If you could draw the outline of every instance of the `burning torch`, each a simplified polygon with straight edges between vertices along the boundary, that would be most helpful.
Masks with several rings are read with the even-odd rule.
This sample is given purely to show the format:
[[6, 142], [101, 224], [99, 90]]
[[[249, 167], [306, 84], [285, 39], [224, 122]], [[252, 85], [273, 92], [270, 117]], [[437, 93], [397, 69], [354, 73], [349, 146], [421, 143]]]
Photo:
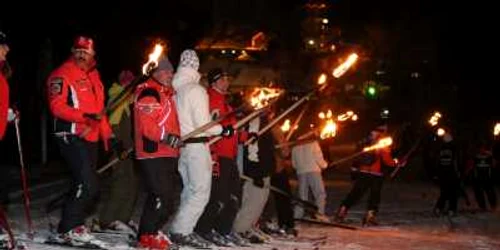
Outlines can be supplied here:
[[[281, 114], [273, 120], [268, 123], [265, 127], [260, 130], [257, 134], [259, 136], [265, 133], [282, 119], [298, 107], [303, 103], [309, 100], [317, 91], [320, 92], [324, 90], [328, 85], [326, 84], [327, 80], [326, 74], [322, 74], [318, 79], [317, 83], [319, 88], [312, 91], [300, 99], [291, 106]], [[340, 65], [334, 70], [332, 74], [335, 78], [339, 78], [346, 73], [349, 68], [357, 61], [358, 55], [354, 53], [350, 55], [346, 61]], [[248, 140], [245, 144], [245, 147], [254, 142], [253, 140]]]
[[[264, 111], [266, 106], [267, 107], [278, 99], [278, 97], [282, 95], [284, 91], [280, 89], [263, 87], [264, 88], [256, 88], [250, 96], [249, 101], [250, 104], [255, 110], [244, 118], [240, 120], [236, 123], [232, 125], [234, 130], [238, 129], [256, 117]], [[208, 143], [208, 145], [211, 145], [223, 138], [218, 136], [211, 139]]]
[[352, 159], [355, 158], [364, 153], [372, 151], [389, 147], [392, 145], [393, 141], [392, 137], [386, 137], [379, 139], [376, 143], [370, 146], [365, 147], [362, 151], [358, 152], [355, 153], [343, 158], [329, 164], [329, 167], [334, 166]]
[[[97, 116], [100, 117], [107, 114], [108, 115], [115, 111], [118, 107], [122, 105], [124, 101], [129, 100], [129, 99], [137, 85], [147, 80], [158, 66], [158, 61], [160, 57], [163, 53], [163, 46], [159, 44], [156, 44], [153, 52], [149, 56], [149, 60], [143, 65], [142, 70], [142, 75], [136, 78], [128, 85], [114, 98], [109, 102], [105, 109]], [[79, 138], [85, 137], [92, 129], [91, 127], [87, 127], [82, 133]]]

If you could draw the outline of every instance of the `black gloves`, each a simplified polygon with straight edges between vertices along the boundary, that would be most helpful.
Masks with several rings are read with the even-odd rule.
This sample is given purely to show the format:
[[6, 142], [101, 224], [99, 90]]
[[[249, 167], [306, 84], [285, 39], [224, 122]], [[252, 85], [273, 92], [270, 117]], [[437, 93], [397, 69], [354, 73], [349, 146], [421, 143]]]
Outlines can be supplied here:
[[111, 137], [109, 140], [109, 144], [111, 147], [111, 148], [121, 160], [128, 158], [128, 155], [125, 148], [124, 147], [123, 142], [115, 137]]
[[95, 121], [100, 121], [101, 119], [101, 115], [97, 114], [84, 113], [83, 116], [84, 118]]
[[248, 135], [248, 141], [255, 142], [257, 141], [259, 136], [258, 134], [254, 132], [250, 132]]
[[226, 125], [228, 126], [223, 126], [223, 131], [222, 129], [221, 136], [224, 137], [230, 137], [234, 135], [234, 130], [232, 126], [233, 125]]
[[253, 184], [258, 187], [260, 188], [264, 188], [264, 182], [262, 178], [253, 178]]

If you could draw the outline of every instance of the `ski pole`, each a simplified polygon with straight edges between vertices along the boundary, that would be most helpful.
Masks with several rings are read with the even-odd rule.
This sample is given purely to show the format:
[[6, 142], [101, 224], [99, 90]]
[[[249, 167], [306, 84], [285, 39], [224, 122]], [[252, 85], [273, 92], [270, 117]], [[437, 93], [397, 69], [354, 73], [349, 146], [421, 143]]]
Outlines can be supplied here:
[[21, 178], [24, 197], [24, 204], [25, 216], [27, 221], [28, 227], [28, 235], [32, 240], [33, 236], [33, 229], [30, 211], [30, 201], [28, 188], [27, 179], [25, 168], [22, 148], [21, 141], [19, 125], [19, 118], [15, 118], [15, 125], [17, 141], [20, 161], [21, 169]]

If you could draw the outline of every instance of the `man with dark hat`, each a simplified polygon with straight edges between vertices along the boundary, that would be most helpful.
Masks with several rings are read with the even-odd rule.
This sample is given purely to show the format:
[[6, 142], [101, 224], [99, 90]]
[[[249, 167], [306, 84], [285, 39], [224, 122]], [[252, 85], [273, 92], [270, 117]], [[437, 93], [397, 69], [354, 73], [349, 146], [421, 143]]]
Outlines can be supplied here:
[[151, 249], [170, 249], [172, 243], [168, 237], [159, 231], [168, 220], [175, 212], [179, 204], [179, 197], [182, 186], [181, 178], [178, 169], [180, 138], [180, 130], [172, 84], [173, 68], [166, 57], [159, 61], [158, 66], [151, 78], [137, 87], [134, 106], [135, 142], [135, 151], [142, 175], [143, 181], [146, 187], [147, 196], [140, 221], [138, 238], [140, 247]]
[[67, 163], [72, 177], [71, 191], [67, 197], [62, 210], [62, 217], [57, 231], [59, 234], [53, 239], [59, 243], [72, 245], [89, 243], [95, 239], [84, 225], [87, 210], [93, 205], [98, 193], [98, 180], [95, 170], [97, 161], [98, 141], [102, 140], [106, 149], [110, 143], [115, 149], [120, 144], [113, 134], [105, 112], [104, 99], [104, 90], [99, 73], [95, 67], [96, 63], [94, 57], [95, 53], [93, 40], [88, 37], [80, 36], [75, 39], [72, 51], [72, 56], [59, 67], [52, 72], [47, 81], [47, 85], [49, 108], [53, 118], [53, 133], [63, 157]]
[[[233, 222], [239, 209], [241, 196], [241, 182], [236, 164], [236, 160], [238, 143], [238, 133], [236, 132], [230, 137], [224, 138], [214, 144], [210, 148], [213, 162], [212, 183], [210, 199], [201, 218], [197, 223], [196, 232], [206, 239], [220, 246], [246, 245], [248, 243], [232, 230]], [[229, 77], [221, 68], [215, 68], [210, 71], [207, 76], [209, 85], [208, 91], [210, 112], [212, 116], [212, 121], [233, 111], [226, 98], [230, 84]], [[236, 116], [229, 116], [220, 123], [223, 125], [233, 125], [236, 121]]]

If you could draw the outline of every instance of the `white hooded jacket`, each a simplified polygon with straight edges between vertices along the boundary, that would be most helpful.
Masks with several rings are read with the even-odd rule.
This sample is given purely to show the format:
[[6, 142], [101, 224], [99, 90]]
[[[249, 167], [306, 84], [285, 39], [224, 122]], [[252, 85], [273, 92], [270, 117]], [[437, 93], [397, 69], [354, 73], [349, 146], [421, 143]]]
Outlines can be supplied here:
[[296, 170], [297, 174], [301, 174], [311, 172], [321, 172], [321, 169], [327, 168], [328, 164], [324, 159], [319, 143], [316, 141], [312, 141], [314, 142], [307, 143], [293, 147], [292, 150], [292, 165]]
[[[173, 78], [172, 86], [176, 92], [176, 103], [180, 126], [181, 136], [183, 136], [189, 133], [195, 129], [207, 123], [211, 122], [211, 118], [209, 110], [209, 102], [208, 95], [205, 88], [199, 84], [200, 76], [197, 70], [189, 67], [179, 67]], [[222, 128], [220, 125], [216, 125], [197, 136], [198, 137], [211, 136], [220, 134], [222, 132]]]

